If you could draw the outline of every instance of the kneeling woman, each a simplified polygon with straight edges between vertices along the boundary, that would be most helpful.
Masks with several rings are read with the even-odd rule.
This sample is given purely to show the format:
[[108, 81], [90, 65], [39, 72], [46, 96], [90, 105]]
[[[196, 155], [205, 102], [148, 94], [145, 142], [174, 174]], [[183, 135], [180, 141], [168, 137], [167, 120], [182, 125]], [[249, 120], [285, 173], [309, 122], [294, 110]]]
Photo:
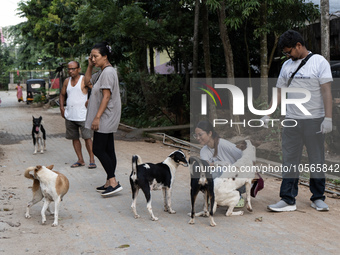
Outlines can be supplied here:
[[[242, 151], [234, 144], [222, 138], [220, 138], [218, 134], [214, 129], [211, 123], [207, 121], [201, 121], [196, 125], [194, 137], [202, 145], [204, 145], [200, 152], [201, 159], [208, 161], [210, 165], [214, 165], [214, 162], [222, 162], [226, 165], [230, 165], [234, 163], [242, 157]], [[244, 207], [244, 200], [240, 193], [240, 201], [236, 207]], [[219, 177], [223, 173], [218, 171], [213, 173], [213, 178]], [[241, 193], [245, 193], [245, 186], [243, 186], [237, 190]]]

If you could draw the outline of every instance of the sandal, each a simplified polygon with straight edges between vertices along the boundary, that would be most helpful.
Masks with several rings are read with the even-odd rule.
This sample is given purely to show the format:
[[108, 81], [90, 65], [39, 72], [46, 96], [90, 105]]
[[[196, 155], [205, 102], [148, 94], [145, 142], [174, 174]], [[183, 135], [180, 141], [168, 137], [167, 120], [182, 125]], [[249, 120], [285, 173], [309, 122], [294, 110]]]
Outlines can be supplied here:
[[71, 168], [82, 167], [80, 166], [85, 166], [85, 164], [82, 164], [78, 162], [75, 162], [72, 166], [71, 164]]
[[90, 163], [88, 167], [89, 169], [93, 169], [97, 167], [95, 163]]

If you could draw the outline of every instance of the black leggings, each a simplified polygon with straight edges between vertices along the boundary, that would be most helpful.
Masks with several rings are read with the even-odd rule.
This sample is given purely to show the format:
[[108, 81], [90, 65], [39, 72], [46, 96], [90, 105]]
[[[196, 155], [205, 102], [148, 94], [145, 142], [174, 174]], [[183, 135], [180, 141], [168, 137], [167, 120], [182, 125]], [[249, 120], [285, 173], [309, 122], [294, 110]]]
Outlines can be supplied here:
[[94, 155], [98, 158], [107, 174], [107, 180], [111, 178], [115, 177], [115, 173], [117, 162], [115, 151], [114, 142], [114, 137], [113, 133], [102, 133], [94, 132], [93, 141], [93, 151]]

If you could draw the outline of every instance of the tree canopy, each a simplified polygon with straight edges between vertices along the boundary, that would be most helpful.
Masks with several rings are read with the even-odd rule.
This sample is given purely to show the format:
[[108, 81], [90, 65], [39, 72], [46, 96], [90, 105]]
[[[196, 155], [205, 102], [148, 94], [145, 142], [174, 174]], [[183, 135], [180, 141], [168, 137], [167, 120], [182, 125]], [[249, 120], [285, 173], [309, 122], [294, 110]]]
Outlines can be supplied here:
[[[314, 5], [301, 0], [206, 0], [202, 1], [144, 0], [137, 1], [129, 0], [27, 0], [19, 3], [18, 8], [19, 14], [28, 20], [9, 29], [14, 45], [18, 45], [17, 56], [9, 66], [20, 69], [47, 68], [56, 68], [60, 62], [66, 62], [74, 59], [80, 61], [85, 70], [87, 63], [87, 56], [95, 42], [108, 41], [113, 49], [113, 64], [119, 67], [120, 79], [128, 90], [128, 103], [137, 103], [141, 109], [147, 108], [165, 115], [169, 121], [176, 123], [178, 114], [182, 116], [180, 122], [185, 122], [186, 117], [171, 102], [175, 101], [184, 108], [189, 95], [188, 79], [190, 79], [193, 66], [193, 50], [195, 10], [195, 2], [207, 8], [200, 8], [198, 21], [197, 52], [197, 74], [204, 77], [208, 53], [211, 60], [211, 77], [227, 77], [229, 71], [225, 67], [226, 63], [223, 52], [223, 43], [220, 36], [221, 30], [220, 21], [224, 25], [231, 43], [228, 50], [233, 52], [231, 61], [234, 70], [233, 77], [260, 76], [259, 70], [262, 64], [270, 65], [276, 51], [276, 41], [279, 34], [288, 29], [302, 26], [307, 21], [313, 21], [319, 14]], [[155, 50], [168, 55], [175, 71], [172, 75], [165, 78], [155, 73], [153, 59]], [[222, 21], [218, 19], [217, 10], [222, 7], [226, 18]], [[157, 107], [152, 107], [155, 98], [162, 98], [164, 102]], [[204, 49], [204, 38], [209, 38], [209, 47]], [[266, 45], [264, 50], [259, 49], [265, 40]], [[175, 88], [170, 94], [169, 86]], [[0, 58], [6, 53], [2, 50]]]

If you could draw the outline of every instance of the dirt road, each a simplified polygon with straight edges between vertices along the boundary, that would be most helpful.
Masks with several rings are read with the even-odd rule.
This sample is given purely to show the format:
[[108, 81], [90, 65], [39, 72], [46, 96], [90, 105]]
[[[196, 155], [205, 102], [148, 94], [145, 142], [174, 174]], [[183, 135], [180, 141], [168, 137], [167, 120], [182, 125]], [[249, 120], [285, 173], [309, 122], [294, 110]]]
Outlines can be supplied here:
[[[331, 211], [322, 213], [310, 208], [310, 193], [307, 187], [301, 185], [297, 201], [298, 211], [287, 213], [275, 213], [267, 211], [266, 206], [279, 200], [280, 180], [264, 175], [265, 187], [252, 201], [254, 212], [250, 213], [246, 211], [243, 216], [225, 217], [226, 208], [219, 207], [215, 215], [216, 228], [210, 227], [208, 218], [197, 218], [195, 225], [188, 225], [189, 218], [187, 214], [190, 210], [190, 180], [189, 169], [181, 166], [177, 170], [173, 193], [173, 208], [178, 213], [171, 215], [164, 212], [161, 192], [152, 192], [154, 216], [159, 217], [159, 221], [153, 222], [149, 219], [144, 196], [140, 193], [136, 209], [142, 218], [134, 219], [131, 209], [131, 193], [128, 179], [131, 169], [131, 154], [139, 154], [145, 162], [160, 162], [175, 149], [159, 142], [149, 143], [142, 141], [125, 141], [122, 133], [117, 134], [116, 147], [118, 160], [117, 177], [124, 189], [121, 193], [109, 198], [102, 198], [94, 188], [103, 184], [105, 180], [104, 171], [97, 160], [98, 168], [89, 170], [87, 167], [69, 168], [76, 158], [71, 142], [64, 138], [65, 126], [58, 109], [31, 108], [17, 102], [13, 93], [0, 92], [2, 103], [0, 110], [0, 254], [222, 254], [339, 254], [340, 199], [326, 198]], [[24, 171], [28, 166], [55, 164], [54, 168], [68, 176], [70, 183], [70, 189], [60, 206], [59, 227], [51, 227], [53, 216], [47, 216], [47, 225], [41, 225], [40, 211], [42, 206], [42, 202], [32, 207], [30, 220], [24, 217], [26, 204], [31, 198], [31, 190], [32, 182], [23, 176]], [[32, 116], [43, 116], [47, 133], [47, 151], [43, 154], [33, 155], [33, 147], [31, 138]], [[196, 204], [199, 210], [204, 202], [201, 194]], [[88, 157], [83, 143], [83, 153], [88, 164]]]

